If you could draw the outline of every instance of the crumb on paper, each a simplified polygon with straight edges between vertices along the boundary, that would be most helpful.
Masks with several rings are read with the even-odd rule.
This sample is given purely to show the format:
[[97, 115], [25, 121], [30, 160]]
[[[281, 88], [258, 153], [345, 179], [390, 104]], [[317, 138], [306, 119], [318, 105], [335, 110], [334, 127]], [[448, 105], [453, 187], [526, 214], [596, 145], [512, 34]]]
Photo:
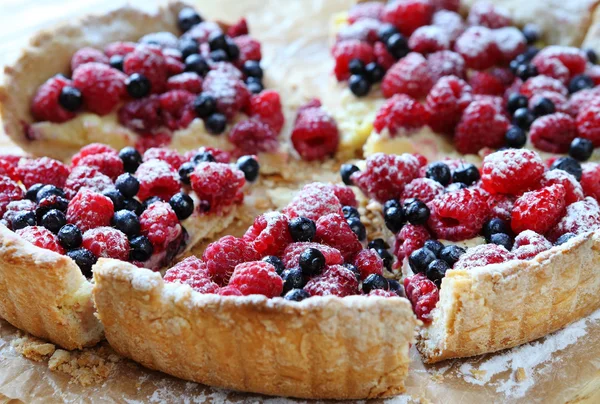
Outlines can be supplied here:
[[26, 336], [17, 338], [10, 343], [18, 353], [31, 360], [38, 361], [38, 362], [46, 359], [54, 353], [56, 349], [55, 345], [39, 339], [29, 336]]
[[475, 369], [471, 369], [470, 374], [471, 372], [472, 377], [473, 377], [476, 379], [480, 380], [484, 379], [487, 373], [485, 370]]
[[101, 346], [93, 348], [89, 348], [82, 351], [69, 351], [57, 349], [50, 358], [48, 364], [50, 370], [68, 374], [71, 378], [71, 382], [86, 386], [97, 384], [105, 380], [111, 374], [115, 367], [115, 363], [119, 362], [121, 358], [112, 349], [102, 344]]
[[524, 368], [520, 367], [516, 370], [515, 375], [515, 379], [517, 382], [521, 382], [527, 379], [527, 374]]

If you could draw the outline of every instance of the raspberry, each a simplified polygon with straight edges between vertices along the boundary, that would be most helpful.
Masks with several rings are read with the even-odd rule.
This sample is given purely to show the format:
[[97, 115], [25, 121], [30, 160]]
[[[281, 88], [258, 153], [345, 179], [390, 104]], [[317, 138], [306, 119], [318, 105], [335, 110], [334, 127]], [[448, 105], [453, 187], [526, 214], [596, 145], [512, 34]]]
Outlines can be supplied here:
[[134, 51], [137, 46], [137, 44], [133, 42], [114, 42], [109, 44], [104, 48], [104, 52], [109, 58], [115, 55], [124, 56]]
[[60, 254], [64, 254], [64, 249], [60, 244], [57, 236], [42, 226], [30, 226], [17, 230], [16, 234], [25, 240], [38, 247], [50, 250]]
[[179, 182], [179, 177], [176, 171], [166, 162], [154, 159], [142, 163], [137, 169], [135, 175], [138, 180], [140, 185], [139, 190], [137, 195], [139, 199], [143, 201], [152, 196], [157, 196], [166, 202], [176, 193], [180, 191], [181, 186]]
[[406, 224], [396, 235], [394, 246], [394, 254], [400, 263], [414, 251], [423, 247], [424, 243], [432, 237], [424, 226], [418, 225]]
[[124, 172], [123, 163], [119, 156], [110, 152], [105, 153], [93, 154], [81, 158], [78, 162], [77, 166], [83, 165], [96, 168], [103, 174], [115, 181], [118, 176]]
[[600, 146], [600, 102], [592, 102], [592, 103], [582, 108], [577, 115], [576, 122], [578, 135], [591, 141], [594, 145], [596, 147]]
[[353, 272], [340, 265], [334, 265], [326, 268], [325, 272], [321, 275], [309, 280], [304, 289], [312, 296], [323, 296], [332, 295], [340, 297], [343, 297], [357, 294], [359, 284]]
[[155, 147], [165, 147], [170, 144], [172, 139], [172, 135], [170, 132], [163, 130], [153, 131], [149, 133], [140, 133], [135, 142], [134, 147], [141, 153], [150, 148]]
[[430, 1], [436, 10], [445, 11], [443, 10], [448, 10], [453, 12], [457, 12], [460, 8], [460, 0], [430, 0]]
[[79, 66], [73, 73], [73, 81], [75, 86], [80, 90], [85, 101], [85, 105], [90, 111], [100, 115], [105, 115], [111, 112], [119, 103], [121, 99], [125, 94], [125, 84], [126, 76], [118, 70], [103, 64], [92, 62]]
[[352, 24], [361, 19], [367, 18], [368, 19], [374, 19], [379, 20], [383, 12], [384, 4], [377, 2], [368, 2], [364, 3], [360, 3], [355, 5], [349, 10], [348, 15], [348, 20], [350, 24]]
[[476, 2], [471, 8], [467, 20], [470, 25], [477, 26], [483, 26], [488, 28], [495, 29], [506, 27], [512, 24], [509, 12], [504, 8], [493, 4], [489, 2], [482, 1], [480, 2]]
[[283, 214], [276, 212], [270, 212], [257, 217], [251, 227], [244, 234], [243, 239], [248, 242], [261, 257], [269, 255], [280, 255], [289, 244], [293, 241], [288, 228], [288, 218]]
[[596, 87], [592, 89], [585, 89], [572, 94], [568, 101], [568, 110], [571, 115], [576, 117], [580, 111], [582, 111], [584, 108], [593, 103], [600, 103], [600, 87]]
[[433, 200], [429, 205], [431, 213], [428, 223], [429, 227], [438, 239], [457, 241], [468, 239], [476, 236], [479, 232], [488, 216], [489, 210], [487, 203], [487, 196], [479, 189], [471, 189], [467, 188], [454, 192], [445, 194]]
[[347, 40], [336, 43], [332, 49], [332, 54], [335, 62], [334, 73], [338, 81], [346, 80], [350, 77], [349, 66], [349, 62], [354, 59], [360, 59], [365, 65], [373, 61], [374, 61], [374, 51], [372, 46], [367, 43], [356, 40]]
[[285, 249], [282, 255], [282, 260], [286, 268], [293, 268], [299, 266], [299, 257], [304, 251], [310, 248], [314, 248], [320, 251], [325, 256], [326, 265], [330, 266], [332, 265], [343, 264], [344, 259], [339, 251], [332, 247], [314, 242], [297, 242], [288, 245]]
[[242, 293], [236, 287], [232, 286], [226, 286], [221, 288], [220, 288], [217, 293], [218, 295], [225, 296], [242, 296]]
[[564, 113], [555, 113], [543, 116], [535, 120], [531, 126], [530, 131], [530, 137], [531, 141], [535, 147], [543, 151], [554, 153], [566, 153], [572, 141], [577, 135], [577, 129], [575, 121], [572, 117]]
[[232, 119], [235, 115], [249, 104], [250, 94], [245, 84], [239, 79], [230, 74], [215, 70], [211, 70], [204, 79], [203, 86], [203, 92], [211, 95], [217, 99], [217, 109], [224, 114], [228, 119]]
[[167, 55], [167, 48], [163, 52], [165, 59], [166, 67], [168, 76], [175, 76], [184, 73], [185, 69], [185, 64], [181, 60], [181, 55], [177, 56]]
[[[0, 175], [6, 176], [10, 178], [15, 181], [21, 181], [21, 179], [18, 172], [17, 171], [17, 167], [18, 161], [17, 159], [17, 163], [12, 163], [7, 159], [0, 157]], [[20, 161], [20, 156], [19, 159]]]
[[166, 271], [165, 275], [163, 279], [165, 282], [174, 283], [186, 284], [199, 293], [217, 293], [219, 289], [219, 286], [211, 280], [206, 267], [206, 264], [196, 257], [190, 256]]
[[73, 71], [78, 67], [86, 63], [95, 62], [107, 65], [109, 64], [109, 58], [103, 52], [93, 48], [89, 47], [85, 47], [76, 51], [71, 60], [71, 71]]
[[425, 97], [434, 84], [427, 60], [421, 55], [412, 51], [406, 56], [392, 66], [387, 72], [382, 82], [381, 87], [383, 95], [387, 98], [399, 93], [406, 94], [417, 99]]
[[414, 31], [410, 37], [408, 42], [410, 49], [414, 52], [425, 54], [432, 53], [438, 51], [450, 49], [450, 40], [446, 31], [440, 27], [432, 25], [426, 25], [428, 26], [423, 26]]
[[329, 214], [318, 219], [316, 223], [316, 230], [315, 239], [320, 242], [335, 248], [340, 252], [346, 261], [350, 260], [354, 255], [362, 249], [362, 246], [356, 235], [343, 217], [337, 214]]
[[387, 3], [381, 16], [381, 20], [392, 24], [404, 35], [408, 37], [418, 28], [430, 23], [435, 9], [429, 0], [395, 0]]
[[600, 228], [600, 208], [597, 201], [590, 197], [586, 197], [585, 199], [567, 206], [566, 213], [555, 226], [547, 235], [549, 240], [554, 241], [563, 234], [568, 233], [581, 234], [590, 231], [596, 230]]
[[526, 192], [519, 198], [516, 201], [513, 208], [511, 226], [513, 231], [517, 234], [526, 230], [531, 230], [541, 234], [548, 232], [560, 219], [564, 213], [566, 204], [565, 199], [566, 192], [563, 186], [559, 184], [555, 184], [535, 191]]
[[469, 79], [469, 84], [471, 87], [474, 94], [484, 94], [489, 95], [502, 96], [505, 90], [502, 82], [496, 77], [489, 72], [474, 72]]
[[[540, 187], [547, 187], [556, 184], [562, 185], [565, 190], [565, 197], [566, 205], [569, 205], [575, 202], [582, 200], [584, 196], [583, 187], [583, 174], [582, 177], [581, 184], [577, 181], [575, 177], [563, 170], [557, 169], [546, 171], [542, 177], [540, 183]], [[584, 173], [585, 171], [585, 164], [584, 166]]]
[[223, 163], [229, 163], [231, 160], [231, 156], [229, 152], [225, 151], [212, 147], [201, 147], [194, 150], [190, 150], [185, 153], [183, 158], [183, 162], [192, 160], [195, 155], [202, 153], [209, 153], [215, 158], [216, 162]]
[[249, 30], [247, 24], [246, 18], [242, 18], [239, 20], [234, 24], [230, 26], [227, 30], [227, 35], [233, 38], [236, 37], [243, 35], [247, 35], [249, 34]]
[[247, 35], [243, 35], [238, 37], [233, 38], [235, 44], [239, 47], [240, 53], [238, 60], [240, 67], [246, 61], [250, 60], [259, 61], [262, 59], [261, 48], [261, 43]]
[[257, 254], [249, 244], [245, 240], [231, 236], [225, 236], [215, 242], [208, 245], [202, 256], [202, 260], [206, 263], [208, 271], [215, 282], [222, 286], [227, 284], [235, 267], [239, 264], [246, 262], [257, 260]]
[[492, 32], [496, 46], [499, 52], [499, 60], [502, 64], [506, 65], [518, 56], [526, 51], [527, 46], [525, 37], [519, 29], [511, 26], [512, 27], [505, 27], [493, 30]]
[[243, 194], [241, 190], [245, 183], [244, 173], [228, 164], [218, 163], [199, 163], [190, 175], [191, 185], [201, 201], [208, 202], [211, 212], [217, 212], [243, 199]]
[[361, 280], [365, 280], [368, 275], [375, 274], [383, 275], [383, 268], [384, 266], [383, 261], [378, 254], [374, 249], [365, 249], [358, 252], [354, 258], [353, 265], [357, 267], [360, 271], [361, 275]]
[[17, 170], [19, 176], [22, 180], [23, 185], [28, 188], [37, 183], [42, 183], [48, 185], [54, 185], [61, 188], [65, 185], [66, 180], [69, 175], [69, 168], [61, 162], [45, 157], [34, 159], [22, 159], [19, 163]]
[[261, 121], [254, 119], [248, 119], [239, 122], [233, 126], [227, 136], [230, 142], [236, 146], [236, 154], [243, 155], [257, 154], [261, 152], [273, 152], [277, 149], [279, 144], [277, 138], [277, 134], [273, 131], [271, 127]]
[[528, 97], [529, 98], [536, 94], [547, 91], [560, 93], [564, 96], [568, 95], [568, 90], [560, 81], [547, 76], [538, 75], [534, 77], [530, 78], [524, 82], [520, 89], [520, 93]]
[[83, 232], [96, 227], [105, 226], [109, 226], [114, 212], [113, 202], [107, 197], [99, 193], [84, 188], [77, 192], [77, 193], [69, 203], [66, 215], [68, 222], [77, 225], [80, 229]]
[[113, 181], [107, 176], [101, 173], [97, 168], [85, 165], [81, 165], [73, 168], [66, 181], [64, 188], [66, 196], [70, 199], [74, 197], [80, 189], [84, 188], [99, 193], [114, 187]]
[[352, 181], [366, 194], [382, 203], [390, 199], [398, 199], [401, 195], [405, 185], [418, 176], [420, 167], [420, 161], [413, 155], [408, 154], [396, 155], [388, 155], [381, 153], [377, 153], [368, 157], [366, 161], [366, 169], [361, 172], [357, 172], [352, 175]]
[[453, 268], [455, 270], [465, 270], [483, 267], [487, 265], [505, 262], [516, 258], [513, 253], [509, 252], [502, 246], [494, 244], [483, 244], [467, 249], [466, 253], [460, 256], [459, 260], [455, 264]]
[[216, 23], [212, 21], [204, 21], [195, 25], [181, 37], [183, 38], [192, 38], [196, 40], [200, 44], [207, 43], [209, 38], [213, 33], [218, 32], [222, 32], [221, 27]]
[[186, 161], [176, 150], [160, 147], [152, 148], [145, 151], [143, 155], [143, 161], [146, 162], [155, 159], [163, 161], [170, 165], [172, 169], [176, 170]]
[[425, 203], [428, 203], [438, 196], [444, 194], [444, 187], [438, 182], [428, 178], [416, 178], [406, 185], [402, 194], [402, 199], [416, 198]]
[[421, 273], [408, 277], [404, 278], [404, 287], [407, 297], [413, 306], [413, 310], [418, 318], [422, 321], [427, 324], [432, 321], [432, 317], [431, 313], [435, 307], [439, 299], [439, 291], [436, 285], [423, 274]]
[[364, 18], [351, 25], [344, 26], [336, 33], [336, 42], [339, 42], [349, 40], [358, 40], [362, 42], [366, 42], [372, 44], [379, 40], [378, 31], [381, 26], [381, 22], [377, 20], [373, 19]]
[[554, 105], [557, 112], [565, 113], [571, 115], [571, 108], [568, 101], [566, 97], [559, 93], [553, 92], [546, 91], [533, 95], [529, 100], [528, 106], [531, 110], [539, 103], [542, 98], [546, 98], [550, 100]]
[[32, 114], [37, 121], [64, 122], [73, 118], [76, 114], [65, 109], [58, 103], [59, 96], [63, 88], [67, 86], [73, 86], [72, 81], [62, 76], [58, 75], [49, 79], [37, 89], [36, 93], [33, 98], [31, 106], [31, 110]]
[[499, 151], [486, 156], [483, 162], [481, 170], [481, 181], [483, 188], [492, 193], [501, 193], [515, 195], [519, 194], [524, 191], [534, 188], [539, 182], [545, 170], [543, 163], [539, 155], [534, 151], [518, 149], [509, 149], [507, 150]]
[[128, 102], [121, 107], [118, 111], [118, 119], [121, 124], [132, 130], [143, 134], [152, 132], [163, 125], [162, 115], [160, 109], [161, 107], [159, 97], [154, 95], [143, 99]]
[[281, 295], [283, 288], [283, 281], [271, 264], [261, 261], [239, 263], [235, 268], [228, 285], [236, 288], [244, 295], [256, 295], [254, 294], [264, 295], [270, 298]]
[[511, 221], [511, 213], [514, 205], [515, 199], [514, 197], [502, 194], [488, 194], [488, 198], [487, 202], [490, 213], [490, 218], [500, 218], [506, 221]]
[[277, 134], [280, 132], [284, 124], [285, 120], [282, 110], [282, 105], [280, 99], [279, 93], [273, 90], [265, 90], [258, 94], [252, 96], [250, 100], [249, 109], [249, 115], [267, 124]]
[[132, 52], [125, 56], [123, 64], [123, 71], [128, 75], [135, 73], [143, 74], [151, 83], [151, 89], [152, 93], [159, 93], [164, 90], [168, 76], [168, 70], [166, 61], [161, 52], [154, 52], [147, 46], [138, 47]]
[[322, 216], [334, 213], [343, 216], [341, 203], [331, 188], [323, 184], [318, 183], [306, 184], [296, 195], [282, 212], [290, 218], [301, 217], [306, 217], [316, 222]]
[[594, 65], [588, 65], [586, 69], [585, 74], [591, 78], [594, 84], [594, 86], [596, 86], [600, 85], [600, 66]]
[[292, 131], [291, 138], [294, 147], [303, 160], [310, 161], [322, 159], [335, 153], [338, 147], [339, 141], [339, 135], [336, 120], [320, 107], [313, 108], [306, 108], [301, 111], [299, 111]]
[[153, 245], [155, 253], [165, 251], [170, 243], [178, 239], [182, 232], [182, 228], [176, 215], [169, 203], [163, 202], [155, 202], [148, 207], [139, 217], [141, 234], [147, 237]]
[[582, 164], [582, 175], [580, 183], [583, 190], [586, 196], [590, 196], [595, 198], [596, 200], [600, 200], [600, 183], [597, 178], [600, 178], [600, 164], [591, 162]]
[[464, 31], [457, 39], [454, 48], [455, 52], [459, 53], [464, 59], [467, 67], [478, 70], [483, 70], [491, 67], [496, 64], [499, 57], [499, 51], [494, 38], [493, 32], [489, 29], [482, 26], [471, 26]]
[[73, 166], [79, 165], [80, 160], [85, 157], [91, 155], [103, 153], [111, 153], [118, 156], [118, 152], [112, 147], [105, 144], [99, 143], [92, 143], [87, 145], [80, 149], [78, 153], [77, 153], [71, 158], [71, 162]]
[[569, 70], [566, 67], [559, 59], [551, 58], [544, 58], [540, 59], [535, 59], [532, 63], [537, 69], [539, 74], [550, 77], [557, 80], [566, 85], [569, 82], [570, 74]]
[[126, 235], [119, 230], [109, 227], [97, 227], [84, 232], [83, 237], [82, 246], [93, 253], [97, 257], [111, 258], [126, 261], [129, 257], [130, 246]]
[[160, 95], [159, 99], [162, 117], [167, 127], [172, 130], [186, 129], [192, 121], [196, 118], [196, 114], [193, 108], [193, 102], [196, 97], [194, 94], [184, 90], [171, 90]]
[[501, 113], [493, 102], [488, 100], [475, 100], [465, 109], [462, 117], [456, 128], [454, 140], [457, 150], [461, 153], [466, 154], [471, 153], [475, 154], [484, 147], [495, 148], [501, 147], [505, 142], [504, 137], [506, 132], [510, 126], [508, 119]]
[[452, 43], [463, 33], [466, 28], [466, 26], [461, 16], [454, 10], [449, 11], [447, 10], [440, 10], [435, 12], [432, 19], [432, 25], [437, 26], [443, 29], [448, 37], [451, 43]]
[[544, 59], [558, 59], [569, 71], [571, 77], [585, 72], [587, 62], [587, 58], [585, 52], [578, 48], [574, 47], [554, 45], [556, 46], [548, 46], [544, 48], [532, 59], [532, 63], [536, 65]]
[[23, 198], [24, 194], [21, 188], [18, 183], [6, 176], [0, 176], [0, 216], [3, 215], [8, 204], [12, 201], [18, 200]]
[[348, 206], [357, 207], [358, 203], [356, 196], [354, 192], [350, 187], [342, 185], [335, 184], [327, 185], [332, 191], [338, 199], [340, 203], [344, 206]]
[[516, 236], [512, 252], [515, 255], [517, 259], [525, 260], [533, 258], [540, 253], [551, 248], [552, 244], [543, 236], [531, 230], [526, 230]]
[[387, 298], [395, 297], [399, 297], [397, 293], [390, 290], [376, 289], [372, 289], [367, 295], [368, 297], [375, 296]]
[[397, 60], [390, 54], [385, 45], [381, 42], [376, 42], [373, 46], [373, 52], [376, 62], [380, 65], [387, 71]]
[[470, 86], [465, 82], [455, 76], [447, 76], [441, 78], [432, 88], [426, 99], [425, 106], [426, 111], [429, 117], [429, 126], [437, 133], [446, 133], [451, 134], [458, 123], [464, 110], [472, 102], [472, 95]]
[[427, 114], [425, 109], [420, 103], [409, 96], [404, 94], [396, 94], [386, 101], [382, 107], [378, 111], [373, 125], [375, 130], [380, 133], [386, 128], [392, 137], [397, 135], [406, 136], [417, 131], [427, 124]]
[[200, 94], [202, 91], [202, 77], [195, 73], [189, 72], [179, 74], [175, 75], [169, 78], [166, 85], [167, 90], [184, 90], [194, 94]]

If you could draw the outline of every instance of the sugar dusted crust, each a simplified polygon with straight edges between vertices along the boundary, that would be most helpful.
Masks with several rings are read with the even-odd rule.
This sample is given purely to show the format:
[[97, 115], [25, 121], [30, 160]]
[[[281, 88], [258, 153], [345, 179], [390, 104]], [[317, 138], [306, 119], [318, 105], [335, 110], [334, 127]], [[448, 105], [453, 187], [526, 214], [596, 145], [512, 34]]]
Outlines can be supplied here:
[[101, 259], [95, 269], [94, 299], [109, 342], [117, 352], [146, 366], [181, 378], [219, 387], [271, 395], [316, 398], [360, 399], [391, 396], [404, 391], [404, 379], [408, 371], [408, 352], [417, 322], [406, 299], [353, 296], [349, 297], [314, 297], [299, 303], [285, 301], [281, 298], [269, 299], [262, 296], [231, 297], [199, 294], [186, 285], [165, 283], [158, 274], [115, 260]]

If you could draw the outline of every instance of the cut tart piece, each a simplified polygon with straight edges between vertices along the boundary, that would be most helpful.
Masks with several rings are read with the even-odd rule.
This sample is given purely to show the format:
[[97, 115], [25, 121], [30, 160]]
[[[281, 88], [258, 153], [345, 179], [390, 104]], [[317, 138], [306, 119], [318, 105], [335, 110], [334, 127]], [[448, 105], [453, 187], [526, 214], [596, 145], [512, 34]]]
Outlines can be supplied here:
[[209, 239], [229, 225], [236, 218], [246, 190], [246, 178], [256, 179], [258, 164], [253, 157], [241, 157], [238, 167], [229, 163], [230, 153], [208, 148], [190, 152], [183, 156], [171, 149], [150, 148], [143, 155], [129, 146], [119, 152], [104, 144], [90, 144], [75, 155], [71, 167], [50, 158], [0, 158], [4, 176], [0, 176], [0, 315], [16, 327], [69, 349], [93, 345], [102, 338], [102, 327], [95, 317], [91, 296], [92, 285], [88, 280], [92, 275], [92, 267], [100, 256], [131, 262], [135, 265], [157, 270], [167, 266], [201, 240]]
[[343, 186], [315, 183], [305, 186], [282, 212], [268, 212], [258, 217], [242, 238], [226, 236], [207, 247], [202, 258], [190, 257], [168, 270], [162, 280], [159, 274], [120, 261], [100, 259], [94, 270], [94, 299], [109, 342], [117, 352], [144, 365], [182, 378], [220, 387], [266, 394], [310, 398], [362, 399], [390, 396], [404, 391], [404, 379], [408, 370], [408, 349], [413, 340], [417, 322], [399, 282], [384, 277], [384, 262], [376, 250], [364, 247], [359, 240], [366, 238], [352, 189]]

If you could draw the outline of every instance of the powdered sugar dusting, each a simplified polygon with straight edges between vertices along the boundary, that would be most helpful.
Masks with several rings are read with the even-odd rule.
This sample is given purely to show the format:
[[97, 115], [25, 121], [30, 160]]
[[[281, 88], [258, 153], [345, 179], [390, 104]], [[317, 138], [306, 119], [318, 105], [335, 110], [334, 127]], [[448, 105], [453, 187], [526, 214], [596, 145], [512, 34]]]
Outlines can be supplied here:
[[455, 46], [456, 51], [463, 55], [471, 58], [475, 58], [485, 53], [490, 47], [494, 45], [494, 37], [491, 30], [487, 28], [479, 26], [474, 26], [468, 28], [457, 40]]
[[518, 28], [514, 27], [503, 27], [493, 31], [494, 39], [497, 46], [502, 54], [510, 54], [516, 50], [520, 48], [525, 46], [526, 42], [524, 37], [522, 33]]
[[508, 151], [500, 151], [492, 153], [485, 157], [483, 164], [483, 168], [484, 176], [491, 176], [498, 179], [506, 180], [515, 178], [515, 175], [525, 166], [533, 163], [540, 166], [543, 163], [539, 155], [534, 151], [522, 149], [512, 149]]
[[440, 10], [433, 15], [432, 24], [441, 28], [444, 30], [450, 41], [454, 41], [463, 33], [465, 29], [465, 25], [463, 21], [461, 16], [457, 13], [451, 11], [445, 10]]

